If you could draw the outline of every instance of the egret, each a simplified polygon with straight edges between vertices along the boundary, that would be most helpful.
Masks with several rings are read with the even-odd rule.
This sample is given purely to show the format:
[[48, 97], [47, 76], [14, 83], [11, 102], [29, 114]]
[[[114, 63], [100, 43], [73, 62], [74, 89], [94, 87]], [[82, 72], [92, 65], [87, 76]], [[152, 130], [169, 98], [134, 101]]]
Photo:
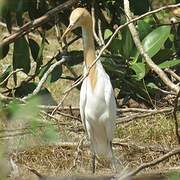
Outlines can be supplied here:
[[[90, 141], [90, 145], [92, 154], [92, 170], [94, 174], [95, 170], [95, 163], [96, 155], [104, 157], [111, 160], [111, 164], [114, 170], [115, 166], [115, 161], [113, 153], [112, 146], [113, 135], [115, 127], [116, 111], [116, 103], [113, 90], [110, 79], [108, 75], [105, 71], [100, 61], [97, 61], [95, 65], [90, 69], [87, 77], [83, 81], [80, 92], [80, 113], [83, 124], [86, 132]], [[94, 40], [93, 37], [92, 18], [88, 11], [84, 8], [77, 8], [72, 11], [70, 16], [70, 20], [69, 25], [62, 36], [62, 40], [66, 34], [72, 30], [78, 27], [82, 27], [82, 33], [84, 53], [84, 75], [86, 74], [89, 68], [92, 64], [96, 57]]]

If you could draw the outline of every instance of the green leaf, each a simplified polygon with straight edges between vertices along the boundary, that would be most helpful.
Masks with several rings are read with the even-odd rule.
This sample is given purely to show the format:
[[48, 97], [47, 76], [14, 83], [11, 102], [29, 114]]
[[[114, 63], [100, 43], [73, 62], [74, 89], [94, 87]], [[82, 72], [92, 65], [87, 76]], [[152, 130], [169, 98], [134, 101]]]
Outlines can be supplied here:
[[37, 61], [39, 50], [40, 48], [37, 42], [34, 40], [30, 38], [28, 39], [31, 52], [32, 58], [33, 56], [34, 61]]
[[140, 37], [141, 40], [145, 38], [152, 30], [151, 25], [143, 20], [139, 20], [137, 23], [139, 33]]
[[19, 39], [15, 41], [14, 45], [13, 58], [13, 68], [14, 70], [20, 68], [22, 68], [24, 72], [28, 74], [28, 73], [30, 70], [30, 60], [29, 47], [28, 43], [24, 37], [23, 37], [19, 38]]
[[122, 34], [121, 47], [122, 45], [122, 55], [127, 59], [129, 58], [132, 51], [134, 45], [131, 34], [128, 28], [124, 28], [126, 29], [123, 29]]
[[56, 66], [50, 75], [51, 80], [50, 81], [51, 83], [56, 81], [59, 80], [62, 74], [62, 65], [58, 65], [60, 66]]
[[173, 171], [175, 172], [171, 171], [173, 172], [168, 173], [168, 180], [179, 180], [180, 178], [180, 173], [177, 171]]
[[50, 126], [44, 128], [44, 132], [42, 134], [42, 139], [47, 142], [49, 143], [49, 141], [54, 142], [58, 141], [60, 137], [59, 136], [58, 129], [52, 125], [48, 125]]
[[67, 65], [70, 66], [74, 66], [79, 64], [83, 62], [83, 51], [79, 51], [76, 50], [68, 52], [66, 56], [67, 56], [68, 60], [66, 62]]
[[[31, 83], [23, 82], [20, 87], [16, 88], [15, 93], [14, 93], [16, 97], [22, 98], [29, 95], [29, 94], [33, 94], [32, 93], [35, 89], [37, 87], [37, 83]], [[48, 90], [49, 89], [44, 88], [43, 87], [40, 91], [35, 97], [39, 97], [40, 104], [47, 105], [56, 105], [56, 103], [53, 98], [51, 94]]]
[[155, 89], [159, 89], [159, 87], [155, 84], [152, 82], [151, 82], [146, 85], [148, 88]]
[[9, 7], [6, 1], [4, 0], [0, 0], [0, 17], [2, 17], [4, 19], [7, 26], [7, 28], [9, 32], [10, 34], [11, 32], [12, 27], [11, 16], [11, 10], [10, 12]]
[[23, 12], [27, 11], [28, 7], [28, 1], [26, 0], [9, 0], [8, 2], [7, 0], [7, 5], [12, 12]]
[[9, 49], [9, 45], [6, 45], [1, 48], [0, 49], [0, 59], [4, 59], [2, 58], [6, 57], [7, 53], [8, 55]]
[[[6, 69], [0, 76], [0, 83], [3, 82], [12, 71], [12, 68], [10, 64]], [[2, 87], [6, 86], [8, 81], [6, 81], [5, 85], [4, 82], [2, 86], [1, 84]]]
[[161, 69], [170, 68], [179, 64], [180, 64], [180, 59], [176, 59], [172, 60], [169, 60], [165, 61], [162, 63], [158, 65]]
[[[163, 46], [168, 37], [169, 37], [171, 28], [168, 26], [161, 26], [154, 30], [150, 33], [143, 39], [142, 44], [145, 50], [151, 58], [152, 57], [163, 47]], [[140, 53], [138, 51], [135, 57], [134, 62], [137, 62], [138, 58]]]
[[114, 38], [111, 43], [110, 46], [111, 53], [115, 55], [122, 54], [122, 41], [120, 39], [116, 38]]
[[104, 36], [104, 38], [105, 40], [109, 38], [113, 33], [110, 29], [105, 29]]
[[148, 11], [149, 11], [149, 1], [147, 0], [139, 1], [135, 0], [131, 0], [130, 3], [130, 7], [134, 13], [135, 15], [139, 15], [143, 14]]
[[167, 49], [162, 49], [153, 57], [153, 61], [157, 64], [159, 64], [163, 62], [168, 59], [172, 59], [171, 58], [174, 52], [172, 49], [169, 49], [165, 48]]
[[136, 74], [131, 76], [137, 80], [140, 80], [144, 78], [146, 70], [145, 72], [145, 64], [143, 63], [135, 63], [130, 66], [130, 67], [135, 73]]
[[20, 120], [24, 122], [27, 121], [28, 123], [36, 118], [37, 118], [39, 112], [39, 108], [37, 108], [37, 105], [41, 104], [40, 103], [38, 98], [36, 97], [37, 98], [32, 98], [28, 100], [26, 104], [22, 105], [14, 101], [8, 106], [10, 112], [13, 119], [16, 120]]
[[180, 23], [177, 28], [176, 34], [175, 35], [174, 44], [176, 52], [177, 55], [180, 56], [180, 41], [179, 43], [180, 39]]
[[12, 27], [12, 18], [11, 13], [8, 9], [7, 12], [5, 19], [7, 27], [8, 30], [11, 35]]
[[[48, 77], [46, 81], [49, 83], [51, 83], [57, 81], [59, 78], [60, 80], [60, 78], [62, 74], [62, 66], [60, 65], [58, 66], [56, 66], [53, 70]], [[42, 78], [44, 74], [49, 68], [52, 64], [51, 62], [49, 63], [48, 63], [42, 68], [41, 69], [38, 76], [39, 76], [40, 80]]]
[[39, 67], [43, 64], [42, 60], [43, 62], [43, 53], [45, 45], [46, 36], [44, 32], [42, 35], [42, 39], [40, 48], [38, 54], [38, 56], [36, 60], [37, 66], [37, 70], [39, 70]]
[[23, 82], [20, 87], [16, 88], [15, 93], [14, 93], [16, 97], [18, 97], [22, 98], [32, 93], [35, 88], [36, 88], [36, 84], [35, 83], [31, 83]]

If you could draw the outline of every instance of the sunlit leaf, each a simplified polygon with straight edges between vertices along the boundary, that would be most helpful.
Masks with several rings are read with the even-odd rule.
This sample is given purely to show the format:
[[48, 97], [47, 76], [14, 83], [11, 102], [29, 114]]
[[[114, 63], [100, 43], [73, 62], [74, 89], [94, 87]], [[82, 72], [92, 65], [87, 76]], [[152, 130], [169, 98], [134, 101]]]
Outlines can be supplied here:
[[146, 85], [146, 86], [152, 89], [159, 89], [159, 87], [155, 84], [151, 82]]
[[110, 29], [106, 29], [104, 33], [104, 39], [106, 40], [107, 39], [113, 34], [111, 30]]
[[169, 60], [165, 61], [162, 63], [158, 65], [161, 69], [170, 68], [179, 64], [180, 64], [180, 59], [176, 59], [172, 60]]
[[152, 30], [151, 25], [143, 20], [139, 20], [138, 22], [137, 20], [137, 23], [139, 34], [141, 40], [145, 38]]
[[137, 80], [140, 80], [144, 78], [146, 70], [145, 72], [145, 64], [143, 63], [135, 63], [130, 66], [130, 67], [133, 71], [134, 69], [135, 75], [133, 75], [131, 76]]
[[[143, 39], [142, 44], [145, 50], [151, 58], [152, 57], [163, 47], [163, 46], [168, 37], [169, 37], [171, 28], [168, 26], [161, 26], [154, 30], [150, 33]], [[136, 62], [137, 61], [139, 56], [139, 52], [137, 52], [136, 57], [135, 55], [134, 62]]]

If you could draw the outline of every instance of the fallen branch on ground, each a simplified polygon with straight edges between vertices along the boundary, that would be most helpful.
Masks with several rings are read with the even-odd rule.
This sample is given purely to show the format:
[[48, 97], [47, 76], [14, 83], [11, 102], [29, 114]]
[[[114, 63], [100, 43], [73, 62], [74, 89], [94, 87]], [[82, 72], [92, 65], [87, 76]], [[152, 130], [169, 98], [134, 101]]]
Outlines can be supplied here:
[[162, 156], [161, 156], [158, 158], [150, 162], [141, 164], [141, 165], [127, 175], [124, 175], [126, 176], [120, 179], [124, 179], [124, 180], [129, 178], [130, 177], [134, 176], [140, 172], [141, 171], [149, 167], [155, 166], [156, 165], [162, 162], [167, 159], [168, 159], [172, 156], [179, 154], [180, 154], [180, 147], [178, 147], [176, 148]]
[[116, 125], [117, 124], [127, 123], [130, 122], [139, 118], [143, 118], [145, 117], [152, 116], [159, 113], [172, 113], [173, 109], [162, 109], [162, 111], [160, 110], [150, 112], [146, 113], [138, 113], [132, 114], [128, 116], [120, 118], [119, 117], [116, 121]]
[[[169, 107], [164, 107], [166, 108], [158, 109], [151, 109], [135, 108], [119, 108], [118, 107], [117, 112], [123, 113], [136, 112], [142, 113], [147, 112], [156, 112], [158, 113], [169, 112], [173, 110], [173, 108]], [[63, 107], [61, 107], [57, 108], [57, 111], [78, 111], [80, 110], [79, 107], [65, 106]], [[57, 106], [53, 106], [39, 105], [38, 107], [43, 110], [48, 111], [50, 112], [54, 110]]]

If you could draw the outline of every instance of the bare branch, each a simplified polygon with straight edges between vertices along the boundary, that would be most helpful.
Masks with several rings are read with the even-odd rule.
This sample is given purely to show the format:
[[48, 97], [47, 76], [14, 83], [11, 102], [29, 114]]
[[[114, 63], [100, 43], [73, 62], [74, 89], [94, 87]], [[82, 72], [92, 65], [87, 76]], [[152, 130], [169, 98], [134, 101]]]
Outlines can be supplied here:
[[[117, 112], [125, 113], [134, 112], [138, 113], [137, 112], [141, 113], [140, 112], [142, 113], [153, 112], [155, 113], [155, 112], [157, 113], [170, 112], [174, 109], [170, 107], [166, 107], [168, 108], [158, 109], [151, 109], [135, 108], [119, 108], [118, 107]], [[70, 110], [75, 111], [79, 111], [79, 107], [72, 107], [66, 106], [64, 107], [60, 107], [56, 109], [59, 111]], [[45, 110], [49, 111], [53, 111], [57, 106], [51, 106], [39, 105], [38, 107]]]
[[179, 91], [174, 103], [174, 107], [173, 114], [175, 122], [175, 131], [178, 143], [180, 144], [180, 138], [179, 129], [179, 125], [176, 113], [177, 111], [178, 104], [178, 100], [180, 96], [180, 91]]
[[124, 180], [129, 178], [130, 177], [131, 177], [137, 174], [141, 171], [149, 167], [155, 166], [156, 165], [171, 157], [172, 156], [179, 154], [180, 154], [180, 147], [178, 147], [176, 148], [162, 156], [161, 156], [158, 158], [150, 162], [142, 164], [134, 170], [127, 175], [124, 175], [126, 176], [120, 179], [124, 179]]
[[18, 72], [22, 71], [24, 69], [17, 69], [13, 71], [0, 83], [0, 87], [2, 85], [7, 81], [8, 81], [8, 80], [12, 75], [17, 73]]
[[[161, 79], [169, 88], [170, 89], [177, 93], [178, 93], [180, 89], [179, 86], [175, 85], [167, 76], [162, 69], [161, 69], [156, 65], [145, 51], [143, 47], [139, 38], [139, 35], [133, 23], [130, 23], [128, 26], [135, 44], [141, 55], [142, 55], [146, 62], [149, 66]], [[128, 21], [132, 19], [131, 14], [129, 7], [129, 2], [128, 0], [124, 0], [124, 6], [127, 17], [128, 17], [127, 20]]]
[[162, 113], [168, 113], [166, 112], [171, 113], [172, 113], [173, 109], [162, 109], [164, 110], [159, 110], [146, 113], [139, 113], [131, 114], [131, 115], [120, 118], [119, 118], [116, 120], [116, 124], [128, 123], [135, 120], [146, 117], [150, 116], [160, 113], [164, 112]]
[[105, 44], [102, 33], [101, 28], [101, 21], [102, 20], [98, 19], [98, 33], [101, 45], [103, 45], [104, 47]]
[[165, 72], [169, 73], [170, 75], [180, 82], [180, 76], [177, 75], [173, 70], [169, 69], [165, 69]]
[[77, 0], [70, 0], [66, 2], [49, 11], [45, 14], [39, 18], [38, 18], [33, 21], [27, 23], [23, 26], [16, 32], [9, 36], [3, 40], [2, 40], [0, 44], [0, 48], [11, 43], [12, 43], [19, 38], [27, 34], [43, 24], [50, 20], [50, 18], [51, 18], [57, 14], [61, 11], [72, 6], [79, 1]]
[[93, 27], [93, 34], [95, 39], [99, 46], [101, 46], [100, 40], [97, 35], [96, 32], [96, 28], [95, 27], [96, 23], [95, 18], [95, 11], [94, 13], [95, 9], [94, 11], [94, 5], [92, 5], [91, 10], [92, 21]]
[[54, 109], [51, 114], [51, 115], [55, 115], [53, 114], [58, 110], [56, 109], [60, 108], [64, 101], [67, 96], [69, 95], [70, 91], [68, 92], [64, 95], [62, 99], [59, 103]]

